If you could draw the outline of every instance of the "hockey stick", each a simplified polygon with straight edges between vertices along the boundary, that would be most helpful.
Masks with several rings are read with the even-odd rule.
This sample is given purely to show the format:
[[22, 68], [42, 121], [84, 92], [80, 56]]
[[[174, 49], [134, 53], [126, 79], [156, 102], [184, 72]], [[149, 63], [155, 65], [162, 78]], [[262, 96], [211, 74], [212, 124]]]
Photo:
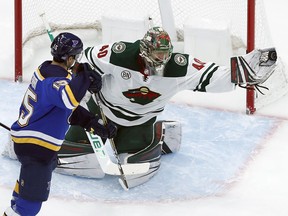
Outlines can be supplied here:
[[[88, 132], [86, 132], [87, 136], [89, 140], [103, 172], [107, 174], [114, 175], [122, 175], [123, 171], [127, 175], [131, 175], [140, 174], [148, 172], [150, 165], [149, 163], [129, 164], [122, 165], [122, 169], [120, 172], [119, 168], [119, 164], [116, 164], [112, 162], [106, 149], [103, 143], [101, 138], [97, 135], [92, 134]], [[39, 14], [43, 22], [50, 40], [53, 41], [54, 37], [52, 33], [51, 34], [51, 29], [48, 22], [47, 21], [46, 17], [45, 12], [43, 12]], [[122, 187], [124, 186], [121, 183]]]
[[10, 127], [9, 127], [6, 125], [0, 122], [0, 126], [4, 128], [9, 131], [11, 130]]
[[51, 43], [54, 39], [54, 37], [51, 31], [51, 28], [46, 18], [46, 15], [44, 11], [40, 13], [39, 16], [41, 17], [42, 21], [45, 26], [46, 31], [51, 41]]
[[[121, 173], [118, 167], [118, 165], [112, 162], [106, 149], [101, 138], [97, 135], [95, 135], [86, 131], [87, 136], [89, 140], [97, 158], [103, 172], [107, 174], [114, 175], [121, 175]], [[149, 163], [143, 163], [135, 164], [137, 163], [133, 164], [125, 164], [121, 166], [122, 168], [123, 173], [127, 175], [131, 175], [140, 174], [148, 172], [150, 165]]]
[[[127, 182], [125, 174], [127, 174], [126, 171], [124, 175], [123, 167], [120, 160], [115, 144], [113, 139], [111, 137], [109, 140], [114, 153], [114, 155], [117, 161], [118, 167], [119, 172], [120, 170], [121, 178], [120, 177], [119, 182], [121, 185], [125, 190], [129, 190], [128, 182]], [[98, 94], [93, 94], [94, 97], [98, 106], [100, 110], [101, 116], [105, 127], [108, 124], [107, 119], [104, 113], [101, 105], [99, 99]], [[148, 162], [148, 170], [150, 166]]]

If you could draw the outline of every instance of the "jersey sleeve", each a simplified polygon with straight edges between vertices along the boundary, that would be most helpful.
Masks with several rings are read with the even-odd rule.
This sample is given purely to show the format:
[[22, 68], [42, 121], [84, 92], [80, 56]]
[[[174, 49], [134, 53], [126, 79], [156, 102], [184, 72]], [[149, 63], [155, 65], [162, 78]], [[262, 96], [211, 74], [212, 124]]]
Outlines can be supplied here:
[[231, 91], [235, 89], [235, 85], [231, 82], [231, 73], [229, 68], [225, 66], [221, 66], [213, 62], [203, 62], [196, 58], [190, 57], [189, 59], [188, 72], [188, 76], [190, 76], [193, 84], [192, 89], [193, 90], [195, 91], [216, 93], [227, 92]]
[[96, 46], [92, 47], [89, 47], [85, 49], [85, 56], [87, 60], [95, 69], [100, 75], [109, 74], [113, 71], [112, 70], [113, 65], [111, 65], [110, 60], [111, 55], [112, 51], [111, 48], [113, 44], [107, 44], [105, 45]]
[[168, 63], [166, 67], [165, 74], [164, 72], [165, 77], [173, 77], [177, 78], [180, 88], [185, 89], [202, 92], [213, 92], [218, 93], [231, 91], [235, 89], [235, 85], [231, 81], [231, 75], [230, 68], [223, 66], [218, 65], [213, 62], [204, 62], [190, 55], [186, 54], [177, 53], [173, 53], [171, 59]]
[[78, 125], [84, 128], [86, 128], [87, 125], [91, 119], [95, 118], [95, 115], [94, 115], [86, 109], [80, 105], [75, 109], [70, 117], [69, 121], [70, 125]]
[[46, 96], [50, 101], [51, 103], [56, 105], [56, 106], [64, 108], [65, 107], [69, 109], [73, 109], [77, 107], [85, 95], [91, 83], [90, 79], [89, 78], [89, 74], [88, 74], [84, 72], [79, 72], [71, 79], [61, 78], [63, 79], [55, 78], [48, 78], [45, 82], [47, 83], [43, 85], [45, 89], [44, 92], [47, 93]]
[[60, 108], [67, 109], [74, 109], [79, 105], [79, 101], [76, 98], [70, 86], [69, 85], [70, 80], [62, 79], [49, 79], [49, 78], [45, 80], [42, 90], [43, 91], [42, 95], [46, 95], [45, 97], [48, 103], [53, 104], [56, 106]]

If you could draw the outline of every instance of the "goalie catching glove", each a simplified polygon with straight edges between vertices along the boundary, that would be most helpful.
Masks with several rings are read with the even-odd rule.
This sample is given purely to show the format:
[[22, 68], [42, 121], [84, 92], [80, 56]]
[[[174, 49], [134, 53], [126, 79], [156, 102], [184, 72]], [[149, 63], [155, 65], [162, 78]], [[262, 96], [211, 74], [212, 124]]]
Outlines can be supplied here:
[[264, 50], [258, 49], [253, 51], [245, 55], [231, 58], [231, 82], [236, 84], [243, 85], [256, 85], [261, 84], [267, 80], [272, 74], [275, 71], [277, 56], [276, 50], [273, 47], [268, 49], [262, 49]]

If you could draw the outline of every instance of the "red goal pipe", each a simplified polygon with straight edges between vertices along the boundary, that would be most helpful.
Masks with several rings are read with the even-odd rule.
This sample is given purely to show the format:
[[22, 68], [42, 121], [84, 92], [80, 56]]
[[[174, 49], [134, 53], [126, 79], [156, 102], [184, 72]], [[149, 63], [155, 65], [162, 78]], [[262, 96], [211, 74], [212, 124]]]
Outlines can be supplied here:
[[[252, 51], [255, 47], [255, 0], [247, 0], [247, 49], [246, 51], [247, 53]], [[254, 102], [255, 97], [254, 86], [246, 86], [248, 87], [246, 91], [246, 113], [248, 114], [252, 114], [256, 111], [255, 104], [255, 100]]]
[[14, 0], [14, 9], [15, 27], [14, 32], [15, 36], [15, 73], [14, 78], [15, 82], [22, 82], [22, 0]]

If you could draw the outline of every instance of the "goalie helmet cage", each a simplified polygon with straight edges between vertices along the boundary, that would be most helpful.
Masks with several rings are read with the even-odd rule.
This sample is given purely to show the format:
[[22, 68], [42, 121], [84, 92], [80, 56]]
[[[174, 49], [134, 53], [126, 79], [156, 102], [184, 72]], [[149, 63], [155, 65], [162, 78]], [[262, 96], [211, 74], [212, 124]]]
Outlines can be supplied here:
[[[81, 6], [77, 1], [69, 1], [69, 4], [64, 3], [67, 1], [45, 0], [14, 0], [15, 16], [15, 81], [21, 82], [23, 74], [23, 49], [28, 41], [32, 40], [35, 37], [46, 33], [45, 27], [39, 17], [39, 13], [45, 11], [47, 18], [52, 30], [87, 29], [96, 29], [101, 31], [101, 17], [107, 8], [117, 8], [117, 10], [123, 9], [136, 11], [141, 9], [140, 13], [146, 12], [153, 20], [153, 25], [163, 26], [171, 36], [173, 40], [175, 36], [177, 41], [184, 41], [183, 24], [190, 15], [212, 19], [219, 19], [229, 20], [230, 24], [231, 39], [233, 50], [240, 48], [248, 52], [254, 49], [254, 47], [264, 48], [273, 46], [267, 24], [263, 0], [249, 0], [245, 1], [241, 0], [223, 0], [219, 1], [211, 0], [204, 1], [200, 0], [175, 0], [171, 1], [153, 0], [148, 0], [144, 1], [138, 0], [124, 0], [115, 0], [99, 1], [89, 0], [81, 2]], [[255, 112], [254, 89], [250, 88], [247, 92], [246, 97], [246, 113], [251, 114]], [[167, 16], [168, 11], [174, 13]], [[167, 7], [163, 9], [163, 6]]]

